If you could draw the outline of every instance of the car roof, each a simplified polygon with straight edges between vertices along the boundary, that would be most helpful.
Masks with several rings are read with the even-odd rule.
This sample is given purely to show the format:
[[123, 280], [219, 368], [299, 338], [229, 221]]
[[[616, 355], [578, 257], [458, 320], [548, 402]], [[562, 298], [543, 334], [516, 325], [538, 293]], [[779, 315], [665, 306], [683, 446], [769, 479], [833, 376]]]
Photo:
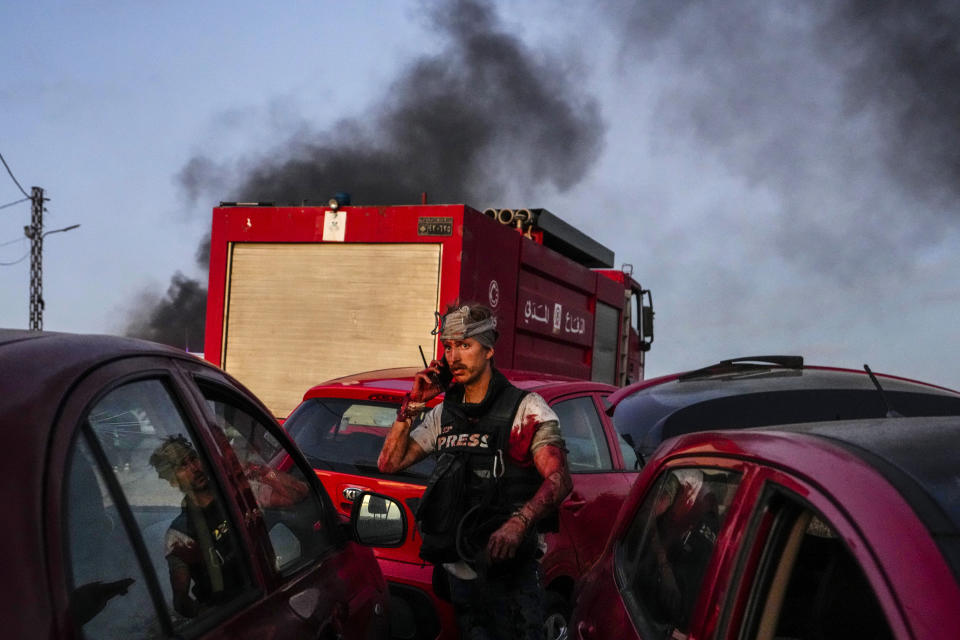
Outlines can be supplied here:
[[[808, 423], [764, 428], [771, 431], [790, 431], [832, 440], [877, 469], [904, 494], [910, 493], [912, 483], [919, 485], [933, 498], [939, 509], [932, 509], [922, 518], [933, 531], [956, 534], [960, 529], [960, 472], [955, 445], [960, 439], [960, 416], [939, 416], [939, 417], [881, 418], [869, 420]], [[917, 508], [932, 506], [916, 500], [908, 500]]]
[[[24, 454], [17, 457], [28, 461], [32, 469], [42, 472], [42, 465], [36, 463], [45, 456], [46, 445], [60, 405], [75, 384], [92, 370], [109, 362], [127, 357], [151, 355], [197, 359], [192, 355], [174, 348], [132, 338], [103, 335], [86, 335], [6, 329], [0, 329], [0, 398], [0, 424], [4, 425], [4, 445]], [[15, 462], [7, 460], [8, 469]]]
[[636, 384], [615, 393], [609, 399], [608, 413], [612, 412], [615, 426], [619, 432], [629, 434], [643, 454], [649, 454], [663, 439], [701, 429], [752, 427], [793, 422], [808, 422], [885, 416], [889, 407], [904, 415], [946, 415], [960, 413], [960, 393], [946, 388], [895, 376], [875, 374], [884, 393], [879, 392], [866, 371], [805, 365], [799, 357], [782, 364], [752, 358], [727, 361], [692, 372], [671, 375]]
[[[682, 400], [684, 396], [706, 393], [713, 397], [741, 394], [763, 389], [828, 387], [833, 388], [865, 388], [873, 386], [867, 371], [805, 364], [801, 356], [753, 356], [727, 360], [695, 370], [676, 373], [637, 382], [621, 389], [609, 399], [610, 411], [614, 411], [617, 405], [640, 392], [653, 392], [674, 397], [676, 404], [690, 404]], [[888, 383], [896, 385], [904, 384], [933, 393], [937, 392], [960, 395], [956, 390], [911, 379], [882, 373], [876, 373], [885, 390]]]
[[[101, 366], [127, 358], [145, 356], [173, 357], [196, 360], [195, 356], [173, 348], [136, 339], [101, 335], [85, 335], [0, 329], [0, 424], [4, 446], [10, 453], [4, 460], [5, 482], [0, 483], [0, 503], [4, 504], [8, 518], [12, 523], [23, 522], [32, 527], [47, 521], [41, 512], [48, 503], [43, 498], [50, 471], [47, 467], [54, 441], [60, 436], [53, 431], [73, 389]], [[35, 562], [41, 574], [46, 557], [41, 550], [46, 543], [46, 531], [11, 524], [0, 537], [7, 548], [14, 548]], [[42, 597], [30, 591], [40, 587], [40, 583], [25, 585], [27, 596], [13, 601], [39, 619], [36, 631], [39, 637], [47, 637], [44, 625], [50, 623], [42, 613], [48, 611]], [[11, 569], [13, 575], [24, 579], [26, 569], [21, 566]]]
[[[304, 398], [317, 397], [327, 395], [339, 388], [349, 388], [369, 390], [370, 392], [391, 391], [402, 394], [412, 389], [413, 379], [420, 368], [412, 367], [403, 367], [362, 372], [329, 380], [313, 387], [305, 393]], [[535, 391], [542, 394], [548, 391], [553, 395], [582, 390], [590, 390], [611, 392], [617, 388], [606, 383], [594, 382], [565, 376], [520, 370], [505, 369], [500, 371], [516, 386], [527, 391]]]
[[[664, 446], [671, 455], [707, 445], [716, 450], [717, 441], [724, 441], [723, 450], [809, 475], [816, 482], [825, 482], [823, 465], [810, 462], [814, 458], [804, 451], [812, 440], [837, 446], [881, 474], [910, 505], [943, 552], [956, 575], [960, 576], [960, 466], [957, 462], [955, 442], [960, 441], [960, 416], [936, 416], [932, 417], [896, 417], [777, 425], [736, 431], [729, 430], [707, 431], [680, 436]], [[838, 482], [846, 482], [843, 468], [837, 468]], [[792, 441], [798, 436], [806, 441], [802, 448]]]

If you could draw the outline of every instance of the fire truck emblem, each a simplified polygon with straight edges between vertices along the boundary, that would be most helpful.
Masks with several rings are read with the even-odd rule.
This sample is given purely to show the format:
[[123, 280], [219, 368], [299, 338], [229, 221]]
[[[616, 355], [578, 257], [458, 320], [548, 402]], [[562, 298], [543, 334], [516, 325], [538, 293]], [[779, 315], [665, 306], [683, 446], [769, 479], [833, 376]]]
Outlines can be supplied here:
[[500, 299], [500, 292], [498, 282], [495, 280], [491, 280], [489, 285], [488, 292], [488, 298], [490, 305], [491, 309], [495, 308], [498, 306]]

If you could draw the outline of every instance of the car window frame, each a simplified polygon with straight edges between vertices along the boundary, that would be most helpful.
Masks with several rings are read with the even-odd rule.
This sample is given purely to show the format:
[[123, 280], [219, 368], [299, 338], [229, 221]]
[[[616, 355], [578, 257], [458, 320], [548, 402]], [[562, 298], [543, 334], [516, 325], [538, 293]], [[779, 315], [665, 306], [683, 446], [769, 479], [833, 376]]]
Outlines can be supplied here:
[[[270, 563], [261, 563], [272, 588], [291, 581], [310, 570], [315, 565], [343, 548], [348, 541], [331, 498], [296, 444], [265, 408], [256, 404], [247, 394], [239, 395], [236, 390], [240, 386], [226, 376], [219, 376], [203, 368], [187, 367], [184, 374], [190, 377], [194, 384], [201, 410], [210, 429], [219, 429], [214, 415], [207, 404], [203, 386], [214, 387], [217, 393], [223, 393], [239, 399], [238, 408], [252, 414], [287, 451], [293, 463], [298, 466], [310, 488], [312, 496], [320, 505], [322, 518], [330, 534], [330, 544], [324, 552], [308, 561], [301, 562], [293, 570], [280, 572]], [[248, 526], [257, 537], [257, 544], [270, 552], [259, 554], [265, 559], [272, 551], [269, 535], [262, 517], [254, 517], [247, 520]], [[241, 479], [243, 496], [251, 513], [259, 513], [259, 507], [248, 484]], [[230, 449], [226, 454], [235, 458], [235, 453]]]
[[[606, 451], [612, 468], [576, 471], [576, 475], [589, 475], [618, 473], [624, 471], [622, 458], [618, 447], [611, 446], [610, 437], [611, 426], [607, 421], [607, 417], [604, 412], [602, 403], [599, 398], [599, 392], [589, 390], [572, 392], [550, 398], [547, 402], [550, 407], [555, 410], [556, 405], [563, 402], [584, 398], [588, 399], [592, 404], [603, 434], [603, 442], [606, 446]], [[561, 420], [560, 424], [561, 434], [563, 434], [564, 425]]]
[[[651, 496], [651, 492], [666, 473], [687, 468], [707, 468], [740, 474], [740, 480], [718, 533], [715, 545], [704, 572], [699, 594], [691, 610], [688, 633], [689, 637], [709, 637], [705, 632], [711, 617], [711, 604], [726, 590], [729, 571], [739, 549], [746, 518], [749, 514], [742, 506], [749, 503], [749, 496], [755, 491], [756, 477], [756, 468], [744, 460], [733, 457], [695, 455], [661, 459], [655, 470], [645, 465], [642, 474], [646, 479], [644, 492], [629, 503], [631, 511], [621, 510], [618, 520], [620, 529], [616, 539], [609, 544], [620, 545], [629, 531], [631, 523], [645, 503]], [[636, 612], [623, 595], [624, 585], [622, 571], [614, 556], [612, 574], [627, 610], [629, 618], [636, 629]]]
[[605, 391], [596, 391], [592, 393], [596, 410], [603, 426], [607, 444], [612, 456], [615, 471], [619, 471], [625, 473], [639, 473], [639, 469], [627, 468], [622, 453], [618, 439], [619, 435], [614, 428], [611, 416], [607, 413], [608, 405], [606, 399], [613, 392]]
[[59, 617], [62, 633], [69, 635], [78, 633], [69, 612], [69, 587], [72, 582], [69, 536], [66, 531], [70, 477], [65, 472], [76, 442], [82, 437], [97, 464], [96, 472], [101, 475], [115, 503], [125, 531], [146, 579], [159, 624], [164, 633], [188, 638], [200, 636], [240, 612], [263, 594], [264, 586], [251, 555], [252, 541], [244, 532], [237, 539], [249, 581], [249, 588], [223, 608], [186, 630], [175, 630], [160, 585], [161, 577], [152, 563], [123, 490], [113, 473], [109, 462], [87, 420], [90, 410], [107, 395], [126, 384], [155, 379], [162, 384], [177, 407], [216, 480], [225, 503], [225, 512], [234, 524], [243, 523], [242, 514], [226, 479], [221, 472], [221, 462], [209, 445], [209, 434], [204, 432], [208, 427], [197, 413], [192, 391], [187, 387], [172, 359], [153, 354], [147, 355], [133, 354], [100, 364], [83, 373], [62, 399], [52, 434], [50, 454], [45, 462], [44, 480], [46, 503], [43, 507], [51, 596], [57, 609], [65, 613]]
[[851, 519], [849, 512], [833, 499], [826, 490], [807, 478], [794, 475], [783, 469], [757, 464], [748, 501], [742, 508], [745, 521], [741, 536], [741, 541], [732, 565], [726, 572], [729, 577], [729, 583], [719, 607], [714, 607], [715, 638], [741, 638], [751, 598], [756, 588], [757, 581], [763, 577], [758, 570], [768, 543], [773, 535], [778, 512], [769, 508], [770, 502], [777, 495], [783, 496], [822, 519], [833, 529], [851, 557], [857, 562], [883, 613], [894, 637], [913, 637], [906, 617], [892, 588], [890, 580], [869, 541]]
[[626, 474], [634, 474], [634, 480], [639, 474], [645, 465], [643, 456], [628, 442], [624, 439], [623, 444], [632, 449], [638, 465], [634, 467], [628, 467], [622, 451], [620, 440], [623, 439], [623, 434], [616, 430], [613, 419], [608, 412], [610, 405], [608, 399], [612, 392], [596, 392], [595, 397], [596, 404], [605, 428], [608, 445], [614, 453], [616, 468]]

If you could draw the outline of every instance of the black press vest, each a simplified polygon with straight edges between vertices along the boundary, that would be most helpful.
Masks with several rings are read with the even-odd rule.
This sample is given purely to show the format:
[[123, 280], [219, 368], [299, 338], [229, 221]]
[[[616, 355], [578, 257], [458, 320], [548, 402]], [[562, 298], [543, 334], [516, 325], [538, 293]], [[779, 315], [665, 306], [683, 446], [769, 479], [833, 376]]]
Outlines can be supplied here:
[[[535, 467], [519, 467], [507, 458], [506, 452], [510, 431], [519, 406], [527, 393], [509, 384], [500, 391], [487, 412], [478, 418], [472, 418], [458, 409], [457, 403], [444, 401], [441, 413], [441, 428], [435, 444], [438, 461], [416, 513], [417, 524], [423, 539], [420, 555], [425, 560], [436, 563], [470, 559], [486, 545], [487, 538], [517, 509], [533, 497], [543, 481]], [[530, 553], [534, 551], [535, 545], [530, 544]]]

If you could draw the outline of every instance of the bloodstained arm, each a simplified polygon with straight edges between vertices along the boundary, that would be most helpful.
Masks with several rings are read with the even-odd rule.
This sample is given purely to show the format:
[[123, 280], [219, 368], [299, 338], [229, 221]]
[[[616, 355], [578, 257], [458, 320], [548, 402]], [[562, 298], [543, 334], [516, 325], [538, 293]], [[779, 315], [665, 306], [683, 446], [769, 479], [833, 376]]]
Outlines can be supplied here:
[[406, 468], [425, 458], [427, 454], [419, 444], [409, 436], [411, 420], [396, 420], [384, 441], [378, 460], [378, 469], [383, 473], [392, 473]]
[[490, 537], [488, 544], [488, 552], [492, 560], [498, 561], [513, 557], [527, 531], [538, 521], [556, 509], [572, 489], [572, 481], [567, 464], [564, 450], [558, 445], [545, 445], [536, 450], [533, 456], [534, 464], [543, 479], [541, 486], [532, 498], [526, 503]]

